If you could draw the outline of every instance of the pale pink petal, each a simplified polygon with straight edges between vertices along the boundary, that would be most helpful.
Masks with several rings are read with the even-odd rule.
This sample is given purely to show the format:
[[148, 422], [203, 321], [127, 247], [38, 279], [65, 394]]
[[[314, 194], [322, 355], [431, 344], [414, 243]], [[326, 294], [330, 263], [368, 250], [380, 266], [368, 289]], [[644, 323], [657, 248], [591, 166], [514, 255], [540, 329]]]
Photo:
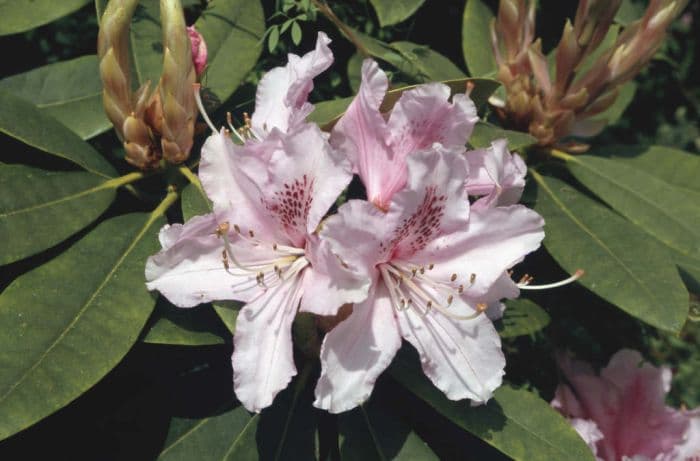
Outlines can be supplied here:
[[311, 236], [306, 248], [306, 257], [310, 260], [313, 270], [309, 270], [304, 282], [303, 296], [299, 310], [325, 316], [335, 315], [342, 305], [348, 303], [357, 303], [363, 301], [367, 298], [372, 278], [363, 270], [351, 266], [332, 253], [330, 243], [315, 236]]
[[467, 191], [470, 196], [484, 196], [475, 202], [473, 208], [486, 208], [496, 206], [505, 206], [515, 204], [519, 201], [525, 186], [525, 176], [527, 169], [520, 155], [508, 153], [506, 140], [497, 140], [492, 143], [491, 148], [469, 151], [466, 156], [469, 164], [469, 177], [467, 181]]
[[[224, 243], [222, 239], [216, 236], [218, 222], [213, 214], [191, 218], [186, 224], [176, 224], [164, 227], [160, 235], [163, 249], [158, 253], [148, 258], [145, 271], [148, 290], [157, 290], [171, 302], [180, 307], [190, 307], [215, 300], [236, 300], [245, 301], [258, 294], [259, 290], [254, 282], [255, 274], [239, 270], [234, 267], [226, 268], [223, 257]], [[268, 259], [273, 255], [271, 250], [267, 251], [263, 248], [253, 248], [245, 242], [239, 242], [231, 235], [231, 245], [240, 260], [248, 264], [256, 260]]]
[[685, 416], [689, 418], [690, 422], [683, 440], [676, 448], [674, 452], [675, 458], [671, 458], [674, 460], [687, 461], [700, 461], [700, 409], [696, 409], [692, 411], [685, 412]]
[[292, 377], [296, 375], [296, 368], [294, 363], [291, 328], [302, 293], [302, 276], [290, 279], [270, 289], [244, 306], [237, 317], [232, 362], [234, 377], [234, 390], [237, 397], [246, 409], [253, 412], [259, 412], [271, 404], [278, 392], [286, 388]]
[[298, 129], [284, 138], [281, 148], [275, 150], [270, 157], [267, 167], [269, 172], [266, 177], [257, 178], [261, 193], [259, 199], [269, 215], [287, 235], [294, 246], [302, 248], [307, 234], [313, 233], [323, 217], [352, 179], [351, 166], [348, 160], [332, 149], [317, 126], [309, 124]]
[[486, 294], [482, 296], [477, 300], [473, 300], [473, 302], [483, 302], [489, 304], [485, 314], [493, 321], [502, 318], [506, 305], [499, 301], [503, 299], [516, 299], [519, 295], [520, 290], [516, 284], [507, 273], [503, 273], [501, 277], [497, 279]]
[[[523, 259], [525, 255], [537, 249], [544, 236], [542, 218], [536, 213], [523, 206], [515, 205], [508, 207], [501, 207], [471, 211], [468, 229], [439, 237], [431, 241], [419, 252], [406, 260], [414, 266], [424, 266], [433, 265], [430, 275], [431, 279], [456, 286], [462, 285], [464, 296], [473, 299], [482, 299], [486, 303], [494, 300], [485, 298], [494, 283], [502, 277], [505, 271]], [[509, 297], [508, 292], [504, 292], [504, 297]]]
[[369, 398], [375, 382], [380, 374], [387, 368], [401, 345], [401, 340], [394, 315], [394, 309], [391, 304], [385, 287], [381, 284], [376, 287], [376, 293], [371, 293], [367, 300], [354, 306], [352, 314], [328, 333], [324, 339], [321, 351], [322, 372], [316, 387], [314, 406], [334, 413], [338, 413], [349, 410], [361, 404]]
[[[599, 429], [594, 421], [586, 419], [581, 419], [575, 418], [570, 420], [571, 425], [586, 443], [594, 455], [597, 455], [597, 443], [605, 437]], [[597, 457], [597, 459], [603, 459]]]
[[[392, 194], [402, 187], [406, 173], [403, 159], [394, 159], [386, 140], [388, 133], [386, 123], [379, 109], [388, 87], [388, 80], [386, 75], [374, 61], [367, 59], [362, 64], [362, 82], [358, 93], [332, 131], [330, 140], [331, 144], [350, 160], [354, 169], [358, 173], [364, 184], [370, 201], [383, 208], [387, 208]], [[398, 184], [392, 190], [386, 187], [387, 183]]]
[[256, 107], [251, 119], [253, 131], [261, 137], [276, 128], [283, 132], [289, 132], [309, 114], [313, 108], [306, 100], [313, 87], [313, 79], [329, 67], [333, 61], [332, 53], [328, 47], [330, 40], [324, 33], [319, 32], [317, 37], [316, 48], [302, 57], [292, 54], [287, 55], [289, 61], [286, 66], [275, 68], [266, 73], [259, 83], [256, 95]]
[[450, 104], [449, 100], [451, 92], [449, 86], [439, 83], [428, 83], [414, 88], [403, 93], [392, 110], [388, 121], [389, 135], [388, 141], [396, 157], [405, 158], [414, 151], [427, 149], [436, 142], [448, 147], [464, 147], [478, 119], [475, 106], [466, 94], [456, 94]]
[[[247, 233], [252, 230], [258, 237], [285, 244], [290, 243], [260, 203], [261, 191], [257, 184], [267, 178], [267, 171], [264, 157], [258, 155], [262, 145], [266, 152], [281, 149], [281, 140], [271, 139], [260, 144], [241, 146], [235, 146], [223, 129], [221, 132], [210, 136], [202, 148], [202, 155], [198, 175], [204, 189], [213, 204], [214, 210], [221, 221], [228, 221], [231, 226], [238, 225], [243, 232]], [[255, 150], [255, 155], [251, 155], [250, 149]]]
[[[501, 350], [500, 338], [490, 320], [484, 314], [470, 320], [452, 319], [433, 309], [426, 313], [413, 308], [409, 308], [397, 314], [401, 335], [415, 347], [420, 355], [423, 371], [439, 389], [443, 391], [450, 400], [457, 400], [468, 398], [477, 403], [489, 401], [495, 389], [501, 385], [505, 364], [505, 359]], [[465, 305], [460, 306], [461, 300], [456, 298], [449, 309], [459, 313], [474, 311]]]
[[412, 154], [407, 160], [409, 174], [405, 188], [394, 196], [390, 210], [400, 212], [402, 224], [394, 233], [394, 237], [389, 244], [394, 249], [394, 257], [405, 258], [421, 250], [432, 240], [441, 234], [448, 233], [468, 227], [469, 205], [464, 189], [464, 181], [467, 174], [467, 164], [463, 155], [463, 148], [445, 148], [436, 144], [433, 149]]

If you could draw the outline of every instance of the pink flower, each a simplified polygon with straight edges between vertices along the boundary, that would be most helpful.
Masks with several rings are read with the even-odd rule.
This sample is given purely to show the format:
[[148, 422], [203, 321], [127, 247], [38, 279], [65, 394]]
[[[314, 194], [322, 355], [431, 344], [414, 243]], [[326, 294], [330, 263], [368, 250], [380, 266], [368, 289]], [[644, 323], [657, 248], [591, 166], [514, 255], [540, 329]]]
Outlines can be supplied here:
[[[327, 138], [316, 125], [300, 123], [284, 134], [278, 125], [268, 125], [275, 132], [262, 141], [235, 145], [225, 130], [210, 136], [203, 147], [199, 175], [203, 187], [213, 204], [213, 213], [195, 217], [184, 224], [165, 226], [160, 232], [161, 251], [148, 259], [146, 267], [147, 288], [158, 291], [178, 307], [188, 307], [214, 300], [237, 300], [246, 302], [237, 319], [232, 360], [236, 396], [248, 410], [257, 412], [271, 404], [276, 394], [284, 388], [296, 373], [292, 349], [291, 326], [298, 309], [332, 316], [345, 303], [359, 302], [366, 298], [370, 284], [365, 275], [344, 267], [329, 250], [329, 245], [319, 240], [316, 231], [323, 217], [352, 178], [350, 162], [329, 146]], [[286, 112], [293, 119], [306, 103], [295, 102], [258, 119], [287, 123], [288, 118], [274, 118]], [[290, 72], [289, 87], [305, 88], [298, 93], [308, 93], [311, 72]], [[262, 105], [255, 114], [266, 114], [274, 101], [283, 104], [276, 93], [260, 89], [257, 98]]]
[[202, 75], [207, 65], [208, 54], [206, 42], [200, 33], [196, 29], [194, 25], [187, 27], [187, 31], [191, 44], [191, 48], [192, 60], [198, 77]]
[[469, 165], [469, 176], [466, 187], [468, 195], [483, 196], [473, 204], [474, 208], [512, 205], [519, 201], [525, 186], [525, 176], [527, 168], [523, 160], [516, 154], [510, 154], [507, 149], [507, 141], [502, 139], [493, 141], [490, 148], [471, 151], [467, 152], [467, 158]]
[[700, 418], [697, 412], [679, 411], [665, 405], [664, 398], [670, 389], [671, 371], [666, 367], [657, 368], [645, 362], [638, 352], [624, 349], [617, 352], [610, 360], [609, 364], [597, 375], [589, 365], [573, 360], [565, 355], [558, 356], [558, 362], [569, 384], [560, 384], [556, 391], [552, 406], [568, 417], [577, 431], [588, 444], [599, 460], [616, 461], [626, 459], [664, 461], [700, 460]]
[[418, 350], [425, 374], [452, 400], [468, 398], [476, 402], [486, 402], [501, 383], [505, 362], [500, 346], [500, 339], [489, 318], [481, 313], [491, 306], [499, 306], [501, 298], [518, 296], [518, 290], [505, 271], [539, 246], [544, 234], [542, 217], [519, 205], [470, 211], [465, 188], [467, 168], [463, 147], [446, 148], [436, 144], [429, 150], [412, 153], [407, 159], [407, 175], [405, 187], [394, 195], [385, 212], [366, 200], [351, 200], [325, 221], [321, 236], [345, 265], [367, 273], [372, 282], [368, 299], [354, 305], [351, 315], [326, 334], [321, 351], [322, 372], [316, 390], [315, 406], [336, 413], [351, 409], [367, 399], [377, 378], [390, 363], [404, 338]]
[[449, 148], [464, 146], [478, 118], [474, 104], [465, 94], [455, 94], [449, 104], [450, 88], [440, 83], [425, 84], [404, 92], [386, 120], [379, 109], [388, 87], [387, 76], [373, 60], [365, 60], [362, 67], [362, 82], [358, 94], [333, 129], [330, 142], [349, 158], [365, 186], [369, 200], [381, 209], [388, 209], [392, 195], [403, 188], [407, 176], [405, 162], [408, 154], [431, 147], [436, 142]]

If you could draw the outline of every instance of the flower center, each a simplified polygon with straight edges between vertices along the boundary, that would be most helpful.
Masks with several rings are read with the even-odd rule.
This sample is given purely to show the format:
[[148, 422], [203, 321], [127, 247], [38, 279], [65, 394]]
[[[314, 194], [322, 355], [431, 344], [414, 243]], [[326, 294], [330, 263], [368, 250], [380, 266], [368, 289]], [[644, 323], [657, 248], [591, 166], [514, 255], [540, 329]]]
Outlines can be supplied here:
[[470, 287], [476, 279], [476, 274], [471, 274], [467, 277], [461, 277], [455, 273], [451, 275], [449, 282], [440, 281], [430, 277], [429, 272], [434, 269], [434, 265], [422, 266], [412, 266], [400, 261], [392, 261], [378, 265], [382, 278], [389, 292], [392, 305], [399, 311], [404, 311], [412, 308], [422, 316], [426, 315], [433, 309], [448, 317], [459, 320], [469, 320], [477, 317], [487, 309], [487, 303], [477, 303], [475, 313], [470, 315], [461, 315], [451, 311], [449, 309], [455, 298], [463, 294], [466, 282]]

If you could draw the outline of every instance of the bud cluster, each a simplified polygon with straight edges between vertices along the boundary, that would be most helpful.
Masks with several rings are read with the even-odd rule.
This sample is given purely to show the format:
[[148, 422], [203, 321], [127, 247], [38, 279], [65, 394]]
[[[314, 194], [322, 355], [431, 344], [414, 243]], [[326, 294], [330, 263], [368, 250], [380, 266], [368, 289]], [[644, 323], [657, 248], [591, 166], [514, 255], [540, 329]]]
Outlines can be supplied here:
[[[110, 0], [102, 17], [98, 39], [98, 52], [100, 59], [100, 72], [103, 83], [103, 101], [106, 112], [125, 148], [127, 162], [142, 170], [156, 169], [163, 158], [170, 163], [178, 164], [187, 159], [193, 143], [194, 127], [197, 111], [193, 90], [197, 77], [192, 48], [196, 46], [199, 69], [206, 61], [206, 48], [201, 37], [193, 29], [187, 30], [180, 0], [160, 0], [160, 6], [163, 35], [163, 70], [157, 87], [150, 92], [150, 82], [145, 82], [140, 88], [132, 92], [129, 58], [129, 28], [138, 0]], [[195, 45], [192, 35], [198, 38]]]
[[[622, 0], [580, 0], [573, 24], [567, 19], [560, 41], [553, 52], [554, 70], [550, 71], [550, 60], [542, 53], [541, 39], [535, 39], [535, 2], [531, 0], [501, 0], [497, 16], [491, 25], [492, 47], [498, 67], [497, 77], [505, 86], [506, 100], [496, 106], [496, 112], [508, 125], [533, 135], [541, 146], [555, 145], [566, 136], [593, 136], [604, 128], [606, 120], [592, 118], [602, 113], [614, 103], [622, 85], [630, 80], [648, 63], [663, 41], [667, 27], [683, 8], [688, 0], [652, 0], [642, 18], [624, 28], [609, 48], [605, 47], [604, 40], [609, 33]], [[586, 149], [585, 145], [569, 144], [569, 150]]]

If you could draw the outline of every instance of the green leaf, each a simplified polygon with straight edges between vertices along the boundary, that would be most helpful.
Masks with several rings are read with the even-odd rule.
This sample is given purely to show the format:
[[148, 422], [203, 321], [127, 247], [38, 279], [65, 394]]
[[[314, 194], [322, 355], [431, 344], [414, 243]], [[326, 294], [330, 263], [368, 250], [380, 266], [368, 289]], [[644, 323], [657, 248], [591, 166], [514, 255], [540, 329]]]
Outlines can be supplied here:
[[662, 146], [630, 146], [618, 145], [616, 146], [608, 146], [592, 150], [591, 154], [622, 160], [628, 165], [652, 175], [664, 181], [668, 184], [678, 189], [700, 193], [700, 156], [676, 149]]
[[275, 26], [273, 26], [270, 31], [268, 38], [268, 51], [269, 53], [273, 53], [278, 44], [280, 36], [280, 32], [279, 27]]
[[426, 46], [406, 41], [392, 42], [390, 46], [399, 52], [403, 58], [403, 62], [396, 62], [395, 64], [398, 70], [415, 78], [420, 83], [434, 81], [440, 81], [464, 78], [464, 72], [460, 69], [446, 57]]
[[408, 389], [431, 406], [439, 413], [461, 428], [468, 431], [517, 461], [560, 460], [594, 460], [592, 453], [568, 422], [547, 403], [532, 393], [524, 390], [503, 386], [496, 390], [493, 398], [485, 405], [471, 407], [468, 400], [456, 401], [449, 400], [421, 373], [417, 358], [411, 359], [401, 352], [390, 368], [391, 375]]
[[299, 22], [294, 21], [292, 25], [291, 31], [291, 35], [293, 43], [298, 46], [300, 44], [302, 37], [302, 32], [301, 28], [298, 23]]
[[102, 86], [99, 76], [99, 63], [96, 55], [89, 55], [44, 66], [0, 80], [0, 89], [20, 97], [32, 103], [43, 112], [55, 118], [85, 140], [110, 129], [111, 125], [104, 112], [102, 101]]
[[191, 184], [184, 188], [181, 197], [181, 205], [184, 219], [188, 220], [195, 216], [208, 214], [212, 211], [212, 207], [211, 203], [201, 188]]
[[3, 192], [0, 196], [0, 238], [3, 242], [3, 250], [0, 254], [0, 266], [29, 256], [56, 244], [88, 225], [107, 209], [114, 198], [115, 194], [113, 181], [106, 181], [102, 177], [86, 172], [52, 172], [19, 165], [0, 165], [0, 188]]
[[620, 7], [614, 19], [619, 24], [625, 26], [634, 21], [639, 19], [643, 16], [644, 12], [644, 4], [637, 3], [631, 0], [622, 0]]
[[156, 214], [137, 213], [119, 216], [102, 223], [68, 250], [42, 266], [15, 279], [0, 296], [0, 391], [0, 439], [4, 439], [33, 424], [74, 400], [105, 376], [124, 356], [136, 340], [154, 305], [154, 297], [146, 290], [143, 273], [146, 257], [157, 250], [156, 231], [165, 221], [157, 216], [164, 211], [161, 206]]
[[700, 193], [679, 190], [652, 175], [637, 169], [623, 161], [617, 161], [595, 156], [582, 155], [580, 156], [568, 156], [567, 165], [576, 178], [621, 214], [671, 249], [691, 258], [700, 259]]
[[361, 69], [363, 58], [359, 53], [354, 53], [348, 61], [347, 68], [348, 79], [350, 87], [353, 93], [357, 93], [359, 89], [361, 82]]
[[413, 460], [417, 461], [430, 460], [437, 460], [438, 458], [420, 437], [405, 423], [395, 416], [388, 413], [379, 407], [376, 402], [372, 401], [349, 412], [339, 415], [339, 430], [341, 438], [341, 459], [345, 461], [356, 461]]
[[258, 456], [255, 438], [256, 430], [261, 415], [256, 414], [251, 416], [242, 406], [239, 405], [218, 415], [200, 419], [174, 418], [171, 423], [165, 445], [158, 459], [162, 461], [187, 461], [195, 459], [203, 461], [244, 460], [257, 460]]
[[[475, 84], [469, 97], [474, 101], [477, 108], [485, 104], [489, 97], [495, 90], [500, 85], [497, 81], [489, 79], [480, 79], [462, 78], [464, 79], [449, 80], [440, 82], [449, 86], [453, 94], [465, 92], [468, 82]], [[307, 119], [320, 125], [325, 129], [329, 129], [342, 115], [354, 98], [351, 97], [333, 100], [317, 103], [314, 110]], [[403, 92], [414, 88], [418, 85], [412, 85], [390, 90], [386, 94], [380, 107], [380, 111], [387, 112], [391, 110], [401, 96]]]
[[508, 142], [508, 148], [512, 151], [521, 150], [536, 143], [536, 139], [527, 133], [503, 129], [487, 122], [478, 121], [471, 136], [468, 141], [471, 146], [478, 149], [489, 147], [494, 140], [499, 139], [506, 139]]
[[415, 13], [426, 0], [370, 0], [379, 20], [380, 26], [383, 27], [399, 23], [405, 20]]
[[139, 86], [150, 80], [152, 92], [159, 81], [162, 68], [163, 55], [162, 32], [160, 20], [159, 0], [140, 0], [139, 4], [133, 15], [130, 31], [130, 37], [131, 51], [133, 55], [134, 73]]
[[673, 260], [700, 281], [700, 210], [697, 206], [700, 202], [700, 192], [677, 188], [651, 174], [636, 168], [628, 161], [607, 159], [602, 157], [585, 155], [569, 158], [567, 165], [577, 179], [598, 195], [613, 208], [660, 242], [667, 248]]
[[492, 51], [491, 40], [490, 25], [494, 15], [487, 5], [481, 0], [467, 0], [463, 16], [462, 29], [462, 49], [464, 58], [468, 69], [471, 76], [487, 76], [494, 75], [497, 69], [496, 62]]
[[5, 35], [23, 32], [48, 23], [71, 13], [77, 10], [91, 1], [89, 0], [62, 0], [58, 2], [54, 0], [6, 0], [0, 2], [0, 35]]
[[115, 172], [111, 165], [93, 148], [78, 136], [55, 119], [47, 115], [28, 102], [4, 91], [0, 91], [0, 132], [16, 139], [30, 146], [74, 163], [86, 170], [106, 178], [114, 176]]
[[262, 50], [262, 38], [265, 31], [264, 13], [259, 0], [219, 0], [215, 2], [209, 2], [207, 7], [195, 24], [199, 32], [203, 35], [208, 47], [208, 67], [202, 84], [213, 92], [221, 102], [225, 101], [241, 83], [255, 64]]
[[545, 217], [546, 226], [545, 247], [566, 271], [572, 273], [579, 269], [584, 269], [586, 273], [578, 282], [628, 313], [658, 328], [677, 333], [682, 327], [688, 312], [688, 295], [675, 267], [665, 249], [636, 226], [563, 182], [551, 177], [545, 177], [531, 170], [531, 174], [538, 184], [535, 210]]
[[542, 329], [548, 325], [550, 321], [550, 317], [546, 311], [532, 301], [524, 298], [506, 300], [507, 307], [501, 320], [495, 323], [501, 337], [508, 338], [532, 334]]
[[231, 343], [231, 336], [228, 329], [222, 322], [209, 304], [202, 305], [192, 308], [179, 308], [163, 299], [156, 303], [156, 307], [150, 322], [151, 326], [146, 328], [146, 332], [143, 341], [147, 343], [189, 346], [198, 346]]

